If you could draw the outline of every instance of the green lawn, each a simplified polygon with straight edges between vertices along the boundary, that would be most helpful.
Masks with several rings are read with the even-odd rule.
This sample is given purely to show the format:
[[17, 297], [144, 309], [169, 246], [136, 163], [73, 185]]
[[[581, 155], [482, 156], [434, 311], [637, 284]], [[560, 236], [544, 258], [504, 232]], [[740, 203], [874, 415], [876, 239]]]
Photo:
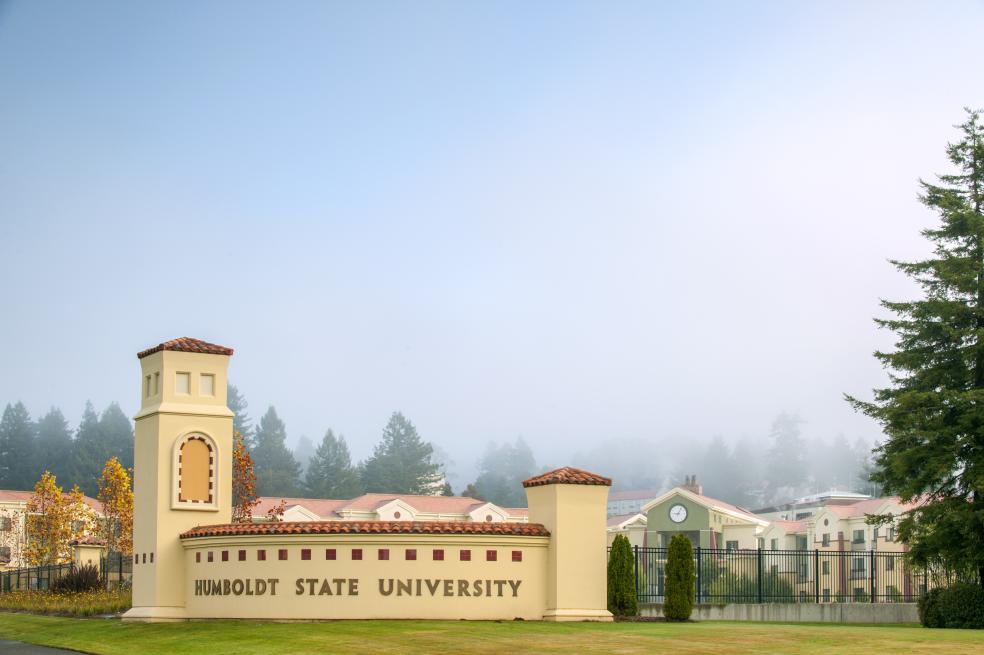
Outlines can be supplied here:
[[312, 623], [284, 623], [227, 621], [156, 624], [125, 623], [114, 619], [77, 619], [20, 614], [0, 613], [0, 638], [68, 648], [93, 653], [131, 655], [149, 654], [286, 653], [485, 653], [498, 655], [529, 652], [544, 653], [723, 653], [844, 654], [900, 653], [967, 654], [984, 652], [984, 631], [954, 630], [932, 630], [909, 626], [858, 626], [713, 622], [678, 624], [657, 623], [557, 624], [534, 622], [502, 622], [344, 621]]

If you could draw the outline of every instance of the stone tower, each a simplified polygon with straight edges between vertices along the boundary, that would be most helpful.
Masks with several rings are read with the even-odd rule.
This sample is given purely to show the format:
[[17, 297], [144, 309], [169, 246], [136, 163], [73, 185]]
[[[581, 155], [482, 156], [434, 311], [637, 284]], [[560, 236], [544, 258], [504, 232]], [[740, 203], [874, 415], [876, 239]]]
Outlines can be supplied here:
[[177, 620], [185, 618], [184, 553], [179, 538], [180, 533], [199, 525], [231, 522], [233, 413], [227, 408], [227, 369], [232, 349], [183, 336], [138, 353], [141, 366], [141, 408], [136, 417], [134, 464], [134, 522], [133, 607], [123, 618], [149, 620]]

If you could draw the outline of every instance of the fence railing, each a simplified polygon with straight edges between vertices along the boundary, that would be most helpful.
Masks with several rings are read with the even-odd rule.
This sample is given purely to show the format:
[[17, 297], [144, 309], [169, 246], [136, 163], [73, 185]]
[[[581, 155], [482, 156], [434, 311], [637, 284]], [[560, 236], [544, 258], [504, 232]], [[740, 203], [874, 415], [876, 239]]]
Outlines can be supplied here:
[[[926, 569], [917, 569], [909, 565], [903, 553], [873, 551], [773, 550], [713, 549], [696, 547], [694, 551], [697, 603], [832, 603], [836, 602], [859, 603], [913, 602], [928, 589], [945, 584], [941, 577]], [[634, 546], [637, 594], [640, 603], [662, 603], [664, 599], [667, 549]]]
[[[30, 567], [26, 567], [4, 571], [0, 575], [0, 593], [15, 591], [44, 591], [50, 589], [52, 584], [75, 569], [75, 563]], [[117, 553], [110, 553], [99, 560], [100, 575], [107, 589], [111, 589], [128, 585], [132, 578], [132, 559], [128, 556]]]

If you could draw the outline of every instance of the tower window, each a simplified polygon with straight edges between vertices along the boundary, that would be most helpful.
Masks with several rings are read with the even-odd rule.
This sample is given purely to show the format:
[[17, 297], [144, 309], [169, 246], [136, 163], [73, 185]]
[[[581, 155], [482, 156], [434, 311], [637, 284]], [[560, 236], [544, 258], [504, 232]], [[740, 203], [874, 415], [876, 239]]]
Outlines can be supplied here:
[[199, 394], [205, 396], [214, 396], [215, 380], [215, 376], [211, 374], [202, 374], [200, 377], [200, 383]]
[[190, 394], [190, 373], [184, 372], [178, 372], [176, 375], [176, 380], [175, 391], [179, 394]]
[[150, 397], [151, 393], [151, 375], [146, 375], [145, 378], [145, 397]]
[[159, 392], [159, 385], [160, 373], [155, 371], [153, 382], [153, 395], [157, 395]]

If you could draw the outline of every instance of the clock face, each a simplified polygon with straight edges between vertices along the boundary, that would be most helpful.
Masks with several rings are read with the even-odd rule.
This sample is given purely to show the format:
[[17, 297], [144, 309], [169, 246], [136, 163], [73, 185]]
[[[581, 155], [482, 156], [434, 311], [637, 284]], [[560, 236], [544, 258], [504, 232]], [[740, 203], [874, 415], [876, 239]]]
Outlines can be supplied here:
[[669, 511], [669, 516], [672, 521], [676, 523], [682, 523], [687, 517], [688, 513], [686, 507], [680, 504], [674, 504]]

